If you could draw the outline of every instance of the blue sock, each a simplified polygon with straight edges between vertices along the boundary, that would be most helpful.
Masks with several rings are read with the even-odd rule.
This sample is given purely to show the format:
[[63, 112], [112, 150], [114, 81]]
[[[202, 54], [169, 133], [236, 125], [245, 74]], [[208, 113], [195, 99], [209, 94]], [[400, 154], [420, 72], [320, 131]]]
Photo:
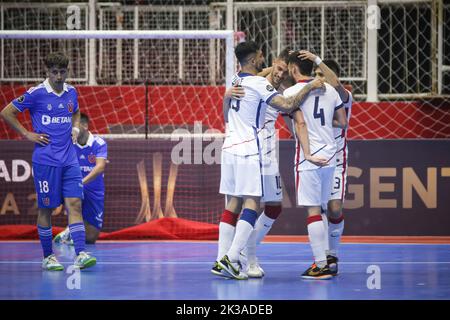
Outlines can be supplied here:
[[78, 255], [81, 251], [85, 251], [85, 227], [83, 222], [78, 222], [80, 223], [74, 223], [69, 225], [70, 233], [72, 239], [74, 244], [76, 255]]
[[41, 244], [43, 250], [44, 258], [48, 257], [49, 255], [53, 254], [52, 245], [52, 227], [43, 227], [37, 224], [38, 232]]

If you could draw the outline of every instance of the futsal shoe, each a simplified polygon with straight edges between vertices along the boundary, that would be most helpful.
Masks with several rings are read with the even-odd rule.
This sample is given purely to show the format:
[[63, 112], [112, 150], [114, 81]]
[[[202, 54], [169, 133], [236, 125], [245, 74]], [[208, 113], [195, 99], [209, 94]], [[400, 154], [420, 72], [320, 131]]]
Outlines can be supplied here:
[[83, 251], [82, 250], [76, 258], [74, 264], [74, 266], [80, 268], [78, 269], [83, 269], [91, 267], [95, 265], [96, 263], [96, 258]]
[[331, 272], [331, 273], [333, 276], [337, 276], [338, 274], [338, 258], [334, 256], [330, 255], [327, 255], [327, 263]]
[[54, 254], [52, 254], [43, 259], [42, 266], [42, 267], [44, 270], [53, 271], [62, 271], [64, 268], [59, 262]]
[[216, 261], [215, 261], [213, 266], [211, 270], [211, 274], [212, 273], [215, 275], [223, 277], [227, 277], [227, 275], [225, 271], [220, 267], [218, 262]]
[[55, 243], [60, 244], [64, 244], [73, 245], [73, 241], [70, 236], [70, 231], [68, 227], [61, 232], [57, 234], [53, 240]]
[[319, 268], [314, 262], [302, 275], [302, 278], [306, 279], [321, 280], [327, 280], [332, 278], [333, 277], [328, 265], [324, 266], [323, 268]]
[[264, 270], [261, 268], [257, 260], [253, 263], [250, 263], [247, 268], [246, 271], [249, 278], [262, 278], [265, 274]]
[[242, 272], [242, 266], [240, 262], [239, 261], [235, 262], [230, 261], [228, 256], [226, 254], [218, 263], [221, 268], [227, 273], [227, 276], [238, 280], [246, 280], [248, 279], [248, 275]]

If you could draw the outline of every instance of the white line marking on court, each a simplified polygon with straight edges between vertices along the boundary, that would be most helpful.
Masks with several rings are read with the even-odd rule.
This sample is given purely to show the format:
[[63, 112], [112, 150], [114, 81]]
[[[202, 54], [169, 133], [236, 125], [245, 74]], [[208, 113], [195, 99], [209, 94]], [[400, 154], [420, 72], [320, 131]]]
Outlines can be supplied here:
[[[104, 262], [97, 262], [97, 265], [192, 265], [209, 264], [213, 264], [209, 261], [205, 262], [181, 261], [165, 261], [143, 262], [132, 262], [110, 261], [106, 261]], [[385, 265], [394, 264], [392, 265], [399, 264], [441, 264], [450, 264], [450, 261], [426, 261], [420, 262], [416, 261], [412, 262], [400, 261], [371, 261], [367, 262], [341, 262], [338, 264], [345, 265], [354, 265], [377, 264]], [[260, 261], [262, 265], [272, 265], [299, 264], [311, 264], [311, 261]], [[41, 264], [41, 261], [9, 261], [5, 260], [0, 262], [0, 264]], [[65, 264], [70, 265], [74, 263], [70, 262], [60, 262], [61, 264]]]

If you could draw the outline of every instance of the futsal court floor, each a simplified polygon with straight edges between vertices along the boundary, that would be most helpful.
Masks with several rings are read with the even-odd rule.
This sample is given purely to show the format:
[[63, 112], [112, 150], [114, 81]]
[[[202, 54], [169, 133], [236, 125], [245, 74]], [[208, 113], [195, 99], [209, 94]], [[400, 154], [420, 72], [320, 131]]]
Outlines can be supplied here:
[[261, 244], [258, 250], [259, 261], [266, 273], [265, 278], [240, 281], [217, 277], [209, 272], [216, 256], [217, 242], [152, 241], [144, 242], [99, 242], [86, 248], [97, 258], [97, 265], [80, 273], [70, 273], [75, 253], [73, 247], [62, 245], [54, 245], [54, 251], [65, 268], [62, 272], [41, 271], [41, 249], [38, 241], [17, 242], [0, 242], [0, 299], [5, 300], [75, 300], [79, 299], [162, 300], [302, 300], [309, 299], [332, 300], [336, 299], [351, 300], [362, 300], [387, 299], [391, 300], [430, 299], [450, 299], [450, 244], [414, 244], [344, 243], [340, 246], [340, 271], [338, 276], [330, 280], [304, 280], [299, 276], [312, 262], [311, 250], [308, 243], [269, 242]]

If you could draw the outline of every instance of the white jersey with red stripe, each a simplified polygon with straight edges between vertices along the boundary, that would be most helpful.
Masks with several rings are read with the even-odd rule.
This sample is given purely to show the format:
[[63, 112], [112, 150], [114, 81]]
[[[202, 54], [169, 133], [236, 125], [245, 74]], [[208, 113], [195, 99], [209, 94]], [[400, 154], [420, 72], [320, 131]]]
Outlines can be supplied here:
[[237, 73], [233, 79], [233, 85], [243, 87], [246, 95], [239, 100], [235, 99], [230, 99], [230, 108], [228, 112], [228, 121], [227, 132], [222, 151], [236, 155], [243, 156], [259, 156], [261, 149], [260, 133], [265, 121], [266, 112], [266, 108], [272, 98], [278, 94], [278, 93], [266, 78], [246, 73]]
[[[332, 124], [334, 112], [344, 106], [337, 91], [330, 85], [325, 83], [325, 90], [320, 89], [312, 90], [302, 104], [301, 107], [306, 124], [307, 124], [311, 155], [319, 156], [328, 160], [329, 166], [335, 166], [337, 147], [335, 140], [334, 131]], [[319, 167], [310, 162], [305, 160], [304, 154], [299, 142], [300, 141], [296, 141], [296, 145], [295, 166], [297, 171], [318, 169]], [[289, 97], [296, 94], [313, 79], [302, 81], [284, 91], [284, 96]]]

